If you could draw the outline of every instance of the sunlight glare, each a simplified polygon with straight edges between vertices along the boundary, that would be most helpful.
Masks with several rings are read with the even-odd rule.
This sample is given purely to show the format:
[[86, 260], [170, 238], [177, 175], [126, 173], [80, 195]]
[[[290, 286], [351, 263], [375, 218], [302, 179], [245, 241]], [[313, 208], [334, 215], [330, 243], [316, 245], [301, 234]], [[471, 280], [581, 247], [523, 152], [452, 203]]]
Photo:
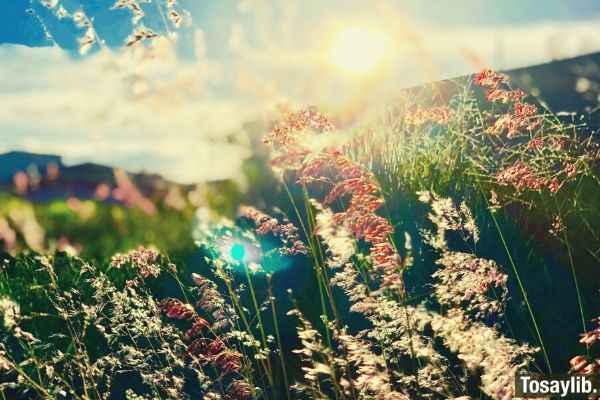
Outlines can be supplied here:
[[330, 61], [336, 67], [344, 71], [356, 74], [364, 74], [371, 71], [382, 62], [386, 52], [387, 42], [387, 37], [384, 32], [363, 27], [352, 27], [340, 30], [334, 37], [330, 49]]

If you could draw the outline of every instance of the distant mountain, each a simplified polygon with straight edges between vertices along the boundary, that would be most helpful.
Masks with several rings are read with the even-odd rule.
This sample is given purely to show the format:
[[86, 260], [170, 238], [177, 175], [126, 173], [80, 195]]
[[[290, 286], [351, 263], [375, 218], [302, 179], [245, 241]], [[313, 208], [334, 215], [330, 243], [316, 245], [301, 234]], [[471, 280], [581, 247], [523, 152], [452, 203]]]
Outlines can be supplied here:
[[586, 113], [596, 109], [600, 102], [600, 52], [571, 58], [507, 71], [506, 72], [512, 79], [516, 86], [526, 89], [548, 105], [553, 112], [569, 112]]
[[[600, 69], [600, 52], [572, 58], [554, 61], [548, 63], [509, 70], [501, 71], [510, 77], [513, 87], [522, 88], [555, 113], [561, 114], [563, 119], [569, 120], [568, 113], [578, 113], [578, 122], [585, 122], [591, 132], [600, 129]], [[401, 96], [411, 99], [417, 96], [426, 101], [429, 91], [435, 101], [445, 103], [463, 86], [457, 85], [457, 81], [463, 81], [470, 76], [463, 76], [407, 89]], [[476, 90], [483, 97], [484, 90]]]
[[[565, 113], [573, 112], [584, 116], [578, 122], [586, 121], [591, 131], [600, 130], [600, 113], [596, 111], [600, 102], [600, 53], [596, 53], [539, 65], [504, 71], [511, 78], [513, 86], [523, 88], [538, 99], [542, 103], [547, 104], [552, 111]], [[34, 200], [42, 200], [48, 198], [75, 195], [82, 198], [92, 197], [98, 184], [103, 183], [114, 185], [113, 168], [99, 164], [87, 163], [70, 166], [64, 165], [59, 155], [37, 154], [19, 151], [12, 151], [0, 155], [0, 188], [12, 190], [13, 176], [19, 171], [36, 170], [42, 177], [46, 175], [48, 165], [54, 164], [59, 167], [59, 179], [55, 181], [42, 180], [40, 189], [27, 195]], [[460, 77], [404, 90], [402, 97], [413, 98], [419, 93], [428, 92], [433, 89], [436, 96], [419, 96], [423, 99], [435, 97], [439, 101], [446, 102], [457, 90], [456, 80], [463, 80], [468, 77]], [[166, 188], [175, 183], [167, 181], [160, 176], [153, 174], [140, 173], [129, 175], [142, 191], [152, 192]]]
[[[98, 185], [104, 183], [112, 187], [116, 184], [112, 167], [91, 163], [86, 163], [70, 166], [64, 165], [60, 156], [54, 155], [40, 154], [17, 151], [0, 154], [0, 189], [11, 191], [13, 187], [13, 176], [20, 171], [38, 174], [40, 178], [39, 186], [34, 190], [29, 191], [26, 197], [33, 201], [44, 201], [56, 198], [64, 198], [75, 196], [82, 199], [93, 198]], [[156, 174], [140, 173], [128, 173], [133, 181], [144, 194], [153, 194], [166, 191], [171, 185], [177, 185], [183, 188], [188, 188], [188, 186], [175, 183], [167, 180]], [[58, 177], [54, 179], [48, 179], [47, 174], [49, 165], [54, 165], [58, 167]]]
[[11, 151], [11, 152], [0, 154], [0, 184], [4, 184], [12, 182], [13, 176], [19, 171], [25, 171], [33, 166], [37, 168], [40, 173], [45, 173], [48, 165], [53, 164], [63, 167], [61, 156], [42, 154], [37, 154], [19, 151]]

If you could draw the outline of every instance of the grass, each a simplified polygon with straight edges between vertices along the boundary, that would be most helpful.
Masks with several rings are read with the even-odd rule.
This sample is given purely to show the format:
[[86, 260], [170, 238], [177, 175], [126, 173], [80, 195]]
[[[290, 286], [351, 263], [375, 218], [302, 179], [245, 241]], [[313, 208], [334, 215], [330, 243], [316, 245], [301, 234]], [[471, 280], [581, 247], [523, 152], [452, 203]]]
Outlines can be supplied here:
[[[538, 108], [503, 77], [488, 70], [471, 81], [458, 81], [452, 99], [431, 101], [435, 87], [413, 95], [352, 132], [336, 132], [330, 119], [314, 109], [286, 112], [265, 138], [271, 153], [271, 166], [259, 155], [249, 165], [250, 189], [245, 198], [272, 212], [244, 206], [234, 218], [232, 203], [245, 196], [230, 188], [214, 201], [222, 210], [172, 209], [159, 204], [154, 216], [116, 204], [89, 201], [76, 208], [64, 201], [33, 205], [15, 196], [4, 196], [0, 214], [18, 237], [11, 255], [5, 254], [0, 277], [0, 311], [4, 325], [0, 338], [0, 393], [6, 398], [138, 399], [142, 398], [271, 399], [287, 398], [386, 399], [506, 398], [514, 395], [514, 374], [519, 370], [565, 373], [583, 370], [595, 360], [595, 334], [587, 319], [600, 314], [595, 281], [600, 233], [594, 222], [600, 217], [596, 138], [581, 127]], [[61, 235], [82, 245], [79, 257], [52, 251]], [[30, 239], [32, 220], [44, 231], [42, 240]], [[579, 334], [583, 334], [587, 347], [577, 344]], [[25, 250], [35, 244], [41, 254]], [[328, 146], [316, 147], [324, 138]]]

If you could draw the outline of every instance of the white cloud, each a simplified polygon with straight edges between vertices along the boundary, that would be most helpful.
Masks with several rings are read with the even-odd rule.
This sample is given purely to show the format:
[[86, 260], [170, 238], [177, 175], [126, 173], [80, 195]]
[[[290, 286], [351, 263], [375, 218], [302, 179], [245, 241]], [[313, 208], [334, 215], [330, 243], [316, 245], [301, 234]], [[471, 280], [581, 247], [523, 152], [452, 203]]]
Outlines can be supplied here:
[[[242, 161], [250, 153], [243, 137], [231, 136], [245, 121], [259, 117], [275, 101], [285, 97], [297, 104], [328, 104], [356, 106], [357, 102], [371, 106], [385, 102], [388, 94], [396, 95], [400, 88], [417, 84], [429, 79], [439, 79], [475, 72], [473, 58], [493, 67], [517, 67], [600, 50], [600, 21], [550, 22], [521, 26], [442, 29], [429, 26], [410, 26], [392, 13], [378, 21], [378, 28], [388, 33], [395, 43], [378, 76], [349, 77], [325, 63], [327, 41], [336, 25], [325, 21], [296, 43], [272, 33], [268, 42], [253, 43], [239, 36], [227, 59], [210, 60], [207, 36], [200, 32], [196, 34], [195, 52], [200, 61], [183, 60], [176, 56], [173, 44], [166, 39], [157, 39], [151, 49], [140, 48], [112, 53], [105, 50], [77, 61], [58, 48], [30, 48], [15, 46], [0, 46], [0, 148], [56, 153], [64, 156], [68, 162], [92, 161], [131, 169], [158, 172], [174, 180], [187, 182], [238, 177]], [[242, 28], [235, 24], [234, 35], [243, 35]]]
[[253, 105], [209, 94], [207, 83], [213, 73], [207, 63], [178, 61], [169, 43], [163, 39], [156, 42], [152, 50], [124, 51], [118, 54], [102, 52], [80, 61], [74, 60], [57, 48], [0, 47], [0, 86], [4, 89], [0, 95], [0, 127], [3, 149], [20, 149], [30, 151], [56, 153], [64, 156], [67, 162], [90, 161], [161, 173], [174, 180], [189, 182], [237, 177], [241, 161], [250, 154], [242, 140], [229, 137], [249, 115]]

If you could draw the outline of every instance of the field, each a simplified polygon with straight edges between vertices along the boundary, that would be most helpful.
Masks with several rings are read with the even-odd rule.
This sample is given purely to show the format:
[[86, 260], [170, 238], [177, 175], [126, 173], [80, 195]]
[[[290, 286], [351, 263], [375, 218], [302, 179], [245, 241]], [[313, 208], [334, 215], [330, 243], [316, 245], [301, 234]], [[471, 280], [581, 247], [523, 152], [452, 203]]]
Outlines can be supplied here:
[[[600, 193], [600, 63], [599, 6], [590, 1], [508, 1], [492, 6], [469, 0], [451, 2], [330, 0], [274, 1], [114, 0], [29, 0], [5, 4], [0, 15], [0, 375], [0, 400], [72, 399], [77, 400], [251, 400], [333, 399], [338, 400], [508, 400], [522, 397], [515, 382], [520, 373], [578, 379], [600, 376]], [[543, 398], [565, 398], [557, 392]]]
[[[267, 399], [294, 398], [344, 399], [475, 398], [510, 399], [514, 394], [514, 373], [521, 370], [561, 373], [596, 373], [595, 348], [599, 312], [597, 269], [600, 252], [600, 189], [597, 140], [586, 126], [566, 121], [533, 103], [525, 92], [511, 86], [507, 76], [486, 69], [474, 77], [456, 81], [457, 90], [445, 101], [435, 96], [435, 84], [349, 130], [337, 130], [335, 118], [313, 108], [287, 110], [262, 133], [264, 143], [245, 167], [250, 189], [243, 192], [226, 185], [177, 189], [162, 197], [139, 191], [123, 171], [115, 171], [116, 187], [99, 185], [94, 198], [33, 202], [27, 199], [36, 190], [26, 175], [15, 176], [15, 187], [2, 196], [0, 225], [4, 248], [0, 285], [3, 325], [0, 357], [2, 398], [140, 399], [144, 398]], [[61, 179], [50, 167], [41, 181]]]

